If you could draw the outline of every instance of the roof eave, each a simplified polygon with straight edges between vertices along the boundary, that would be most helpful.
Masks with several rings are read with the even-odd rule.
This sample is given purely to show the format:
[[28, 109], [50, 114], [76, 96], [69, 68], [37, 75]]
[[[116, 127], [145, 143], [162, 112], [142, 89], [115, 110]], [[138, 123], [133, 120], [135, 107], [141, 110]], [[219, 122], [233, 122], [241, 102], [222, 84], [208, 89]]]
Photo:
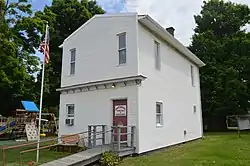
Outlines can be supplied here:
[[86, 87], [91, 86], [96, 86], [106, 84], [118, 83], [120, 82], [136, 80], [140, 80], [142, 81], [146, 79], [148, 77], [141, 75], [135, 75], [137, 76], [132, 76], [120, 78], [108, 79], [109, 80], [93, 81], [84, 83], [70, 86], [62, 87], [56, 90], [57, 91], [61, 91], [74, 89]]

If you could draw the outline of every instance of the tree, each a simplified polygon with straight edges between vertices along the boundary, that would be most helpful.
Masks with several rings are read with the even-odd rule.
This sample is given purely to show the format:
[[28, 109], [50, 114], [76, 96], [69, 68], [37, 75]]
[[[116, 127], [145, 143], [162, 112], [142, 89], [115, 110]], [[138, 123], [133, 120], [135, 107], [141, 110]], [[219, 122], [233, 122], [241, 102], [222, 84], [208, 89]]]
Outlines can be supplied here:
[[35, 78], [33, 74], [38, 71], [38, 58], [32, 55], [39, 46], [40, 42], [40, 37], [39, 32], [41, 32], [44, 27], [44, 21], [39, 18], [32, 16], [31, 5], [25, 0], [20, 0], [16, 2], [12, 2], [3, 0], [0, 0], [0, 102], [1, 100], [0, 109], [0, 114], [6, 115], [6, 116], [10, 115], [12, 110], [14, 110], [20, 106], [20, 101], [25, 99], [30, 100], [34, 100], [35, 94], [34, 88]]
[[[43, 12], [37, 12], [36, 15], [45, 20], [49, 22], [50, 28], [50, 64], [46, 65], [45, 76], [45, 82], [46, 86], [44, 96], [44, 105], [46, 108], [53, 109], [59, 105], [59, 92], [56, 92], [56, 89], [60, 87], [61, 73], [62, 50], [59, 47], [63, 42], [65, 38], [66, 38], [78, 28], [91, 18], [94, 14], [103, 14], [104, 10], [99, 6], [97, 5], [96, 1], [80, 0], [53, 0], [51, 6], [46, 6]], [[40, 87], [41, 82], [39, 81], [36, 88]], [[41, 78], [38, 79], [41, 80]]]
[[250, 46], [250, 35], [244, 28], [250, 21], [250, 8], [246, 5], [233, 3], [231, 2], [226, 2], [219, 0], [211, 0], [203, 3], [201, 14], [195, 16], [195, 21], [197, 25], [195, 29], [195, 33], [192, 39], [192, 43], [189, 49], [207, 64], [205, 67], [201, 68], [201, 88], [202, 100], [203, 114], [205, 118], [210, 117], [221, 117], [225, 118], [226, 115], [235, 114], [244, 114], [249, 109], [250, 93]]

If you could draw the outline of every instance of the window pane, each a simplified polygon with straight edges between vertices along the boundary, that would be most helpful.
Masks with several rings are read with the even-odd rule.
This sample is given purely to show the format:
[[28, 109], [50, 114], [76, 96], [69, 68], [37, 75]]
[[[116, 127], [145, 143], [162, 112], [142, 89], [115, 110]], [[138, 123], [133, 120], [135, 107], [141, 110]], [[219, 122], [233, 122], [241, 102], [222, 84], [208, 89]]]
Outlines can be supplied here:
[[123, 64], [126, 63], [126, 49], [122, 49], [124, 50], [120, 50], [119, 53], [119, 64]]
[[194, 70], [192, 64], [191, 66], [191, 81], [193, 87], [194, 85]]
[[126, 33], [122, 33], [124, 34], [120, 34], [119, 37], [119, 49], [126, 48]]
[[161, 124], [161, 115], [157, 115], [156, 118], [156, 122], [157, 124]]
[[156, 113], [161, 114], [161, 104], [156, 104]]
[[72, 64], [71, 62], [70, 69], [70, 74], [75, 74], [75, 62], [73, 62]]
[[75, 106], [72, 105], [68, 106], [68, 114], [74, 114], [74, 107]]
[[72, 50], [71, 51], [71, 62], [75, 62], [75, 60], [76, 50], [74, 49]]
[[154, 47], [155, 51], [155, 65], [156, 69], [160, 69], [161, 67], [160, 52], [159, 48], [160, 50], [159, 46], [160, 47], [159, 43], [155, 41], [154, 43], [155, 45], [154, 44], [155, 48]]
[[155, 56], [159, 56], [159, 43], [155, 41]]
[[193, 112], [196, 113], [196, 106], [194, 104], [193, 108]]

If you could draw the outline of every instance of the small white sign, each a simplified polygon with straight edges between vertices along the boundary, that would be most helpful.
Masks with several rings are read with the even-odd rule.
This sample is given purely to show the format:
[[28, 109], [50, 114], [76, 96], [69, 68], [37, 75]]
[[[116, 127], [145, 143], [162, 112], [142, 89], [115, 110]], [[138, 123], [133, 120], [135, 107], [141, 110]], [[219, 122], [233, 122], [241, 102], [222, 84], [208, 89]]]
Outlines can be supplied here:
[[126, 105], [116, 105], [115, 108], [115, 116], [126, 116]]

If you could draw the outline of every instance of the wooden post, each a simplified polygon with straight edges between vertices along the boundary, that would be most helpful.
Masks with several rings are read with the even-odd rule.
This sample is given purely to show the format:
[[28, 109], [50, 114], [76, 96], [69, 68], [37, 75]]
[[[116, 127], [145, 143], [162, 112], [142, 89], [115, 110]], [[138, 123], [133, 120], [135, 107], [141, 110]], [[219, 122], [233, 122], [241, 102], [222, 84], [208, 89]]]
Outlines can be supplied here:
[[96, 126], [93, 126], [93, 147], [97, 146], [96, 145]]
[[133, 149], [134, 145], [135, 133], [135, 126], [132, 126], [131, 129], [131, 146]]
[[22, 159], [22, 153], [20, 153], [20, 166], [24, 165], [23, 164]]
[[105, 141], [106, 143], [105, 139], [106, 133], [105, 135], [106, 129], [105, 131], [106, 126], [104, 125], [102, 125], [102, 145], [105, 145]]
[[117, 128], [118, 126], [117, 130], [118, 128], [117, 139], [118, 152], [120, 152], [120, 147], [121, 149], [120, 145], [121, 147], [121, 129], [118, 125]]
[[6, 162], [5, 149], [4, 151], [5, 146], [2, 146], [2, 165], [5, 166], [6, 166]]
[[91, 142], [92, 136], [91, 137], [92, 132], [91, 129], [92, 131], [92, 126], [89, 125], [88, 128], [88, 148], [92, 148], [92, 146]]
[[240, 133], [240, 129], [239, 118], [237, 115], [236, 118], [237, 122], [238, 134], [239, 139], [241, 137]]

